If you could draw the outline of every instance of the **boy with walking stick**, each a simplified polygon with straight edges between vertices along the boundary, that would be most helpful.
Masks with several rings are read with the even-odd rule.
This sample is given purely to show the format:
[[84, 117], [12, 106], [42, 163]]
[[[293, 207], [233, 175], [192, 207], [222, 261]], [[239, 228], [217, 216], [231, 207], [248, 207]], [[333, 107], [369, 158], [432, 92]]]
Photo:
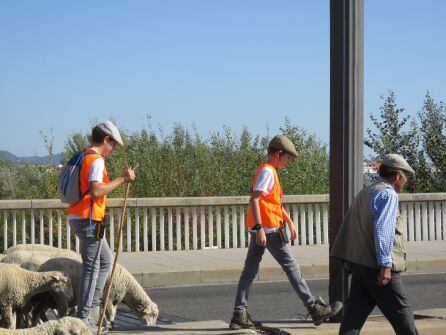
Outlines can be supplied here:
[[[77, 203], [70, 205], [67, 212], [70, 226], [79, 239], [81, 256], [83, 264], [81, 280], [79, 289], [77, 317], [84, 321], [95, 334], [98, 326], [104, 287], [113, 262], [113, 255], [107, 242], [104, 238], [104, 220], [107, 195], [123, 183], [129, 183], [135, 181], [135, 171], [131, 168], [127, 168], [122, 175], [113, 180], [109, 178], [105, 165], [105, 159], [118, 145], [122, 146], [123, 142], [118, 129], [111, 121], [106, 121], [95, 126], [92, 130], [91, 146], [85, 150], [79, 176], [80, 190], [82, 197]], [[102, 334], [108, 332], [104, 330]]]

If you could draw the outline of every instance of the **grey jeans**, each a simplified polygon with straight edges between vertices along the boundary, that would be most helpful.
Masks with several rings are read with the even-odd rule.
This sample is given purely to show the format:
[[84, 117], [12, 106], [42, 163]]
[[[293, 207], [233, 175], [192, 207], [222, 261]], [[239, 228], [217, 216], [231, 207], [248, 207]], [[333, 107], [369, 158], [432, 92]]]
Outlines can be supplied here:
[[[90, 315], [91, 308], [100, 306], [105, 285], [108, 275], [114, 260], [113, 254], [108, 245], [106, 239], [97, 240], [95, 236], [90, 236], [87, 231], [90, 223], [88, 219], [83, 220], [70, 220], [69, 223], [71, 228], [79, 239], [80, 252], [82, 259], [82, 274], [78, 292], [78, 302], [77, 317], [83, 319], [87, 319]], [[96, 221], [91, 221], [94, 227], [99, 223]]]
[[[302, 276], [300, 269], [291, 251], [290, 243], [283, 245], [278, 232], [265, 235], [267, 236], [266, 250], [267, 248], [277, 262], [281, 265], [295, 291], [308, 310], [315, 304], [315, 298], [311, 293], [306, 282]], [[234, 311], [242, 311], [247, 309], [247, 302], [249, 294], [249, 290], [252, 283], [259, 270], [259, 266], [266, 247], [261, 247], [256, 244], [256, 234], [251, 234], [249, 246], [243, 270], [238, 285]]]
[[390, 282], [385, 286], [378, 286], [376, 282], [379, 270], [370, 268], [354, 263], [348, 263], [349, 272], [351, 273], [351, 282], [349, 295], [344, 307], [344, 312], [339, 332], [340, 335], [358, 335], [365, 322], [376, 305], [388, 319], [397, 335], [418, 335], [414, 320], [414, 316], [403, 287], [399, 273], [392, 272], [392, 277]]

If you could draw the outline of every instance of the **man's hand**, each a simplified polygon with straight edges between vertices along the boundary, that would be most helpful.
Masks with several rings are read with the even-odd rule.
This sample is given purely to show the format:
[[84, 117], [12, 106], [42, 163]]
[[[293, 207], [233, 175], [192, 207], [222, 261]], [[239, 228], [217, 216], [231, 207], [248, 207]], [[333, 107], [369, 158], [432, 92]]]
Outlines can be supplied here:
[[257, 231], [256, 236], [256, 244], [259, 246], [265, 247], [266, 245], [266, 235], [264, 231], [264, 229], [261, 229]]
[[122, 178], [124, 178], [124, 182], [127, 183], [132, 182], [136, 179], [135, 170], [137, 168], [133, 169], [130, 167], [126, 169], [122, 175]]
[[385, 286], [386, 285], [390, 282], [391, 278], [391, 268], [389, 267], [385, 268], [381, 268], [379, 275], [378, 273], [377, 281], [377, 285], [381, 286]]
[[290, 238], [291, 240], [295, 240], [297, 238], [298, 232], [294, 224], [292, 223], [288, 223], [288, 227], [290, 232]]

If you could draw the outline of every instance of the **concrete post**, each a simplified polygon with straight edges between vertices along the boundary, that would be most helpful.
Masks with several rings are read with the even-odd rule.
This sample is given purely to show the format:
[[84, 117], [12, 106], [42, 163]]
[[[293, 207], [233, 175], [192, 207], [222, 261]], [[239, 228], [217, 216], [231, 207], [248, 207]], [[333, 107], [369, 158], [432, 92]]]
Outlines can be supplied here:
[[[329, 242], [331, 247], [342, 223], [344, 216], [354, 197], [362, 189], [363, 183], [363, 42], [363, 0], [330, 0], [330, 7], [330, 145], [330, 213]], [[346, 278], [343, 274], [341, 264], [334, 259], [330, 259], [330, 271], [329, 294], [330, 301], [341, 300], [346, 296]]]

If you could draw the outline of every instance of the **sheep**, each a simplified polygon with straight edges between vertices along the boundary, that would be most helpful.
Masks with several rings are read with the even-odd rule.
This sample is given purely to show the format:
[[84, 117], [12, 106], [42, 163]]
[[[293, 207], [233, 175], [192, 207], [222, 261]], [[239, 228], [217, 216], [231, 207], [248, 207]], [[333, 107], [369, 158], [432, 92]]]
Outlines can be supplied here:
[[[15, 265], [11, 264], [0, 263], [0, 294], [1, 298], [0, 305], [0, 313], [2, 316], [2, 321], [3, 327], [13, 329], [16, 327], [17, 313], [21, 313], [26, 308], [29, 301], [35, 295], [46, 292], [51, 293], [58, 297], [62, 301], [69, 301], [73, 298], [72, 286], [70, 280], [60, 272], [55, 271], [38, 273], [30, 271], [20, 268]], [[59, 307], [63, 308], [62, 302]]]
[[155, 325], [159, 313], [157, 305], [152, 301], [144, 290], [134, 277], [121, 265], [117, 264], [112, 284], [110, 295], [106, 309], [110, 321], [114, 321], [119, 303], [123, 302], [128, 306], [139, 319], [142, 325]]
[[83, 321], [79, 319], [72, 317], [65, 317], [58, 320], [53, 320], [32, 328], [18, 330], [2, 329], [0, 327], [0, 335], [93, 335], [93, 333]]
[[39, 252], [51, 253], [52, 256], [71, 257], [75, 257], [79, 255], [75, 252], [70, 250], [59, 248], [54, 247], [41, 244], [21, 244], [10, 247], [3, 253], [6, 254], [10, 254], [19, 251], [33, 251], [41, 253]]
[[[158, 307], [148, 296], [144, 290], [132, 275], [121, 265], [117, 264], [109, 298], [106, 308], [106, 313], [109, 320], [114, 321], [118, 305], [122, 302], [126, 304], [139, 319], [142, 325], [154, 325], [158, 316]], [[82, 261], [73, 258], [57, 257], [49, 260], [40, 267], [39, 271], [59, 271], [71, 278], [72, 283], [79, 283], [82, 271]], [[76, 284], [73, 287], [74, 299], [71, 305], [76, 305], [76, 300], [78, 288]], [[104, 300], [106, 293], [104, 289]], [[106, 285], [108, 288], [108, 279]]]
[[40, 255], [36, 253], [32, 252], [25, 252], [22, 251], [13, 253], [4, 256], [2, 260], [0, 260], [1, 263], [14, 264], [31, 271], [37, 271], [41, 265], [49, 259], [49, 257]]
[[[60, 316], [66, 316], [68, 309], [68, 302], [62, 297], [60, 297], [55, 293], [48, 294], [46, 291], [45, 293], [38, 294], [32, 297], [25, 307], [18, 313], [17, 324], [20, 325], [22, 321], [22, 316], [25, 316], [25, 323], [28, 327], [32, 325], [37, 325], [39, 319], [33, 315], [37, 313], [32, 313], [33, 317], [31, 317], [30, 313], [34, 306], [47, 305], [58, 310]], [[47, 248], [43, 251], [37, 252], [21, 250], [16, 251], [5, 256], [2, 261], [3, 263], [16, 264], [27, 270], [34, 271], [38, 271], [41, 265], [53, 256], [54, 251]], [[73, 252], [69, 255], [80, 259], [80, 256]], [[44, 321], [48, 320], [45, 315], [38, 316]], [[37, 310], [41, 310], [38, 307]]]

